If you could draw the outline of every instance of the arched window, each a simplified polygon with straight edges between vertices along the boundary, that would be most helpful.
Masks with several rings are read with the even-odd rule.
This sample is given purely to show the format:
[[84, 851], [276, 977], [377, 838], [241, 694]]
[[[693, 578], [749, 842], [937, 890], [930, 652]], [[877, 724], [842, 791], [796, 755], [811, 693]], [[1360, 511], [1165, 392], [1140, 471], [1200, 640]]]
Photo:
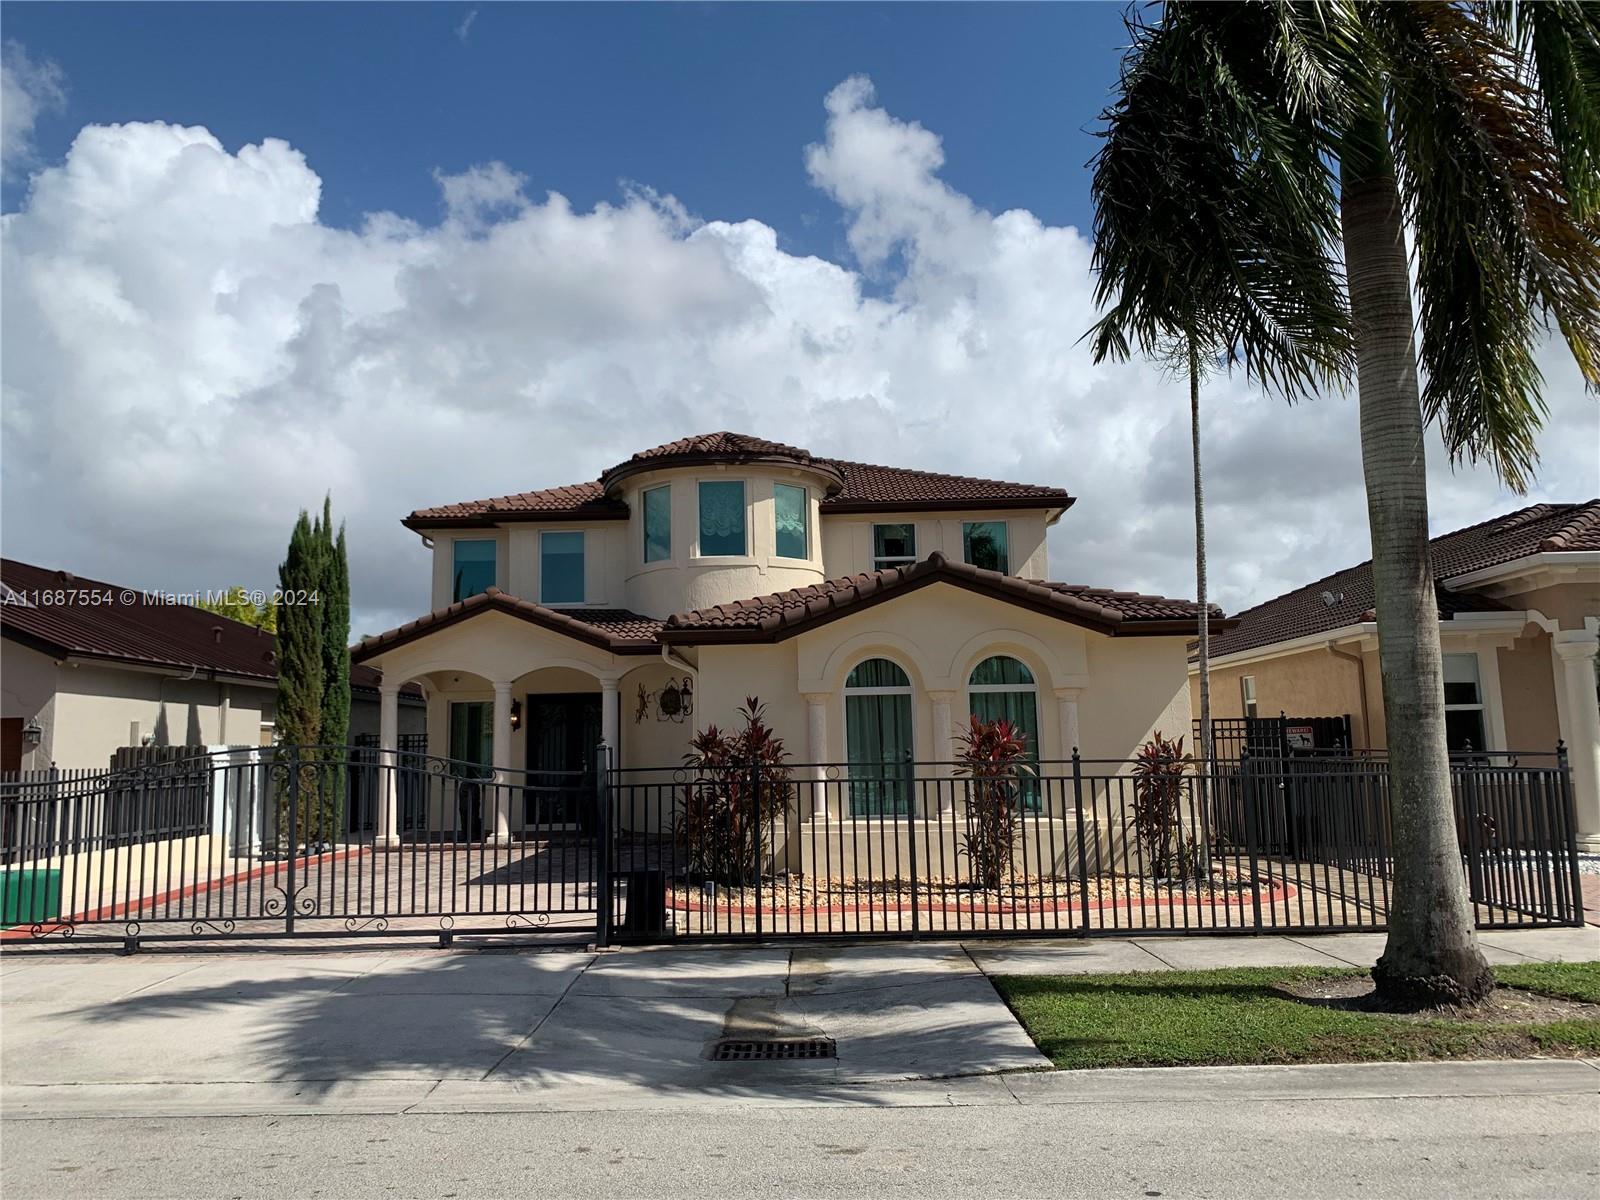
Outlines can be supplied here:
[[852, 816], [886, 816], [907, 815], [911, 812], [912, 688], [904, 670], [888, 659], [874, 658], [859, 663], [848, 675], [844, 688], [847, 756], [850, 772], [850, 807]]
[[1038, 764], [1040, 755], [1037, 692], [1035, 680], [1027, 666], [1014, 658], [997, 655], [984, 659], [973, 670], [969, 678], [970, 712], [983, 722], [1005, 719], [1026, 736], [1029, 761], [1034, 765], [1034, 774], [1022, 784], [1023, 800], [1028, 809], [1037, 808], [1039, 803]]

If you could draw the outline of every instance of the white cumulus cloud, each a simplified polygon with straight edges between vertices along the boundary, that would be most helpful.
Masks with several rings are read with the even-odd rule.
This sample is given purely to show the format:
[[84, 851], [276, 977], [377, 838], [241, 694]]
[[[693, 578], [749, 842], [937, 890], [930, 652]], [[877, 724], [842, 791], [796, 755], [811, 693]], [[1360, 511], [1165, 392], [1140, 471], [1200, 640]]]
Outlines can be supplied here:
[[46, 111], [58, 110], [64, 106], [66, 97], [64, 75], [54, 61], [33, 59], [21, 44], [8, 40], [0, 50], [0, 172], [8, 179], [31, 164], [34, 158], [33, 132], [39, 116]]
[[[353, 231], [321, 223], [316, 167], [282, 140], [229, 150], [206, 130], [146, 122], [83, 128], [61, 163], [35, 172], [24, 207], [3, 219], [3, 530], [6, 554], [137, 586], [270, 584], [295, 511], [329, 491], [351, 527], [357, 634], [415, 617], [428, 603], [426, 552], [397, 520], [412, 508], [586, 479], [637, 449], [692, 433], [731, 427], [849, 458], [1065, 486], [1081, 498], [1051, 535], [1052, 574], [1065, 580], [1193, 594], [1186, 389], [1145, 364], [1095, 366], [1079, 338], [1093, 319], [1089, 243], [1076, 229], [1047, 226], [1026, 210], [988, 213], [944, 181], [939, 137], [878, 107], [866, 79], [849, 79], [827, 96], [817, 145], [796, 148], [796, 167], [843, 213], [851, 258], [843, 263], [785, 252], [771, 226], [730, 213], [696, 217], [643, 182], [587, 212], [555, 193], [530, 197], [524, 179], [497, 162], [438, 177], [444, 216], [430, 226], [379, 213]], [[1366, 556], [1354, 399], [1336, 396], [1290, 409], [1224, 377], [1205, 392], [1213, 581], [1218, 600], [1234, 609]], [[1552, 352], [1546, 466], [1537, 498], [1584, 499], [1596, 492], [1597, 413], [1571, 367]], [[1516, 505], [1483, 470], [1450, 473], [1434, 444], [1435, 525], [1447, 529]]]

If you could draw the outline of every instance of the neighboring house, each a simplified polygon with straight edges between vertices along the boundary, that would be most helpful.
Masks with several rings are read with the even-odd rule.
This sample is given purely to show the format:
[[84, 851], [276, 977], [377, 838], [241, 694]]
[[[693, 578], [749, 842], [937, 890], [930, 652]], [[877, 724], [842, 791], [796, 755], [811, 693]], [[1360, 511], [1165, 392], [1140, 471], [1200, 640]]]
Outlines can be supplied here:
[[[0, 567], [0, 711], [0, 770], [107, 767], [118, 748], [143, 745], [256, 745], [272, 742], [276, 690], [275, 638], [271, 634], [193, 606], [159, 602], [134, 590], [4, 558]], [[352, 669], [352, 738], [377, 734], [379, 671], [358, 665]], [[400, 698], [401, 731], [420, 734], [424, 724], [421, 692], [413, 689]]]
[[506, 770], [591, 770], [602, 738], [626, 768], [679, 764], [696, 729], [734, 725], [746, 697], [758, 697], [797, 763], [952, 762], [954, 736], [970, 714], [1011, 717], [1025, 728], [1042, 758], [1127, 758], [1155, 731], [1185, 733], [1191, 720], [1184, 664], [1200, 610], [1191, 602], [1047, 581], [1046, 532], [1074, 502], [1063, 490], [827, 459], [797, 448], [723, 431], [641, 451], [592, 482], [414, 511], [404, 522], [432, 547], [433, 612], [358, 645], [354, 658], [384, 671], [383, 745], [393, 747], [393, 697], [407, 680], [426, 685], [430, 750]]
[[[1539, 504], [1439, 537], [1429, 543], [1438, 596], [1444, 667], [1447, 734], [1451, 750], [1550, 752], [1560, 738], [1569, 750], [1581, 838], [1600, 850], [1600, 687], [1596, 664], [1600, 643], [1600, 500], [1577, 504]], [[1356, 749], [1385, 746], [1383, 696], [1378, 662], [1372, 574], [1370, 560], [1238, 614], [1238, 626], [1212, 642], [1211, 705], [1215, 717], [1349, 715]]]

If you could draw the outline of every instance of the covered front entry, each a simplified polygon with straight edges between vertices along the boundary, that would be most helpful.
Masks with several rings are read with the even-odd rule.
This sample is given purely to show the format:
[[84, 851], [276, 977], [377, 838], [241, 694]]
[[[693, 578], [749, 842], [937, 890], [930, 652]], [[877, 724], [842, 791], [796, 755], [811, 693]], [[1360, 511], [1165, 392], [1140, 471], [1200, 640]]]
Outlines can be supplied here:
[[529, 785], [525, 795], [525, 822], [534, 827], [574, 827], [588, 831], [592, 828], [598, 764], [597, 749], [602, 740], [602, 700], [600, 692], [582, 693], [527, 694], [524, 704], [526, 728], [526, 760]]

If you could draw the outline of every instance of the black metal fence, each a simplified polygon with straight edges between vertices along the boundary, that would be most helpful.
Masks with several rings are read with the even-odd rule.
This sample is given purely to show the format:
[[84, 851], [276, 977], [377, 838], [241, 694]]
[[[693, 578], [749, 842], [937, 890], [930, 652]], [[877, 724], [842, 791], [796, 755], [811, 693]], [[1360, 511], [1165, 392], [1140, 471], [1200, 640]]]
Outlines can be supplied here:
[[[1282, 713], [1274, 717], [1212, 718], [1213, 757], [1220, 761], [1236, 761], [1247, 755], [1288, 757], [1311, 753], [1349, 754], [1354, 748], [1352, 720], [1350, 715], [1293, 717]], [[1192, 747], [1198, 756], [1201, 752], [1202, 741], [1200, 720], [1194, 719], [1192, 731]]]
[[223, 751], [112, 772], [60, 772], [0, 779], [4, 866], [0, 900], [0, 938], [119, 940], [228, 937], [341, 936], [369, 932], [437, 936], [546, 928], [593, 932], [596, 907], [596, 791], [593, 771], [529, 773], [406, 753], [389, 756], [368, 747], [274, 747]]
[[[957, 775], [950, 764], [806, 765], [766, 772], [619, 771], [611, 774], [611, 902], [601, 912], [602, 932], [622, 939], [931, 936], [1101, 935], [1378, 930], [1386, 928], [1394, 871], [1387, 764], [1380, 758], [1247, 756], [1240, 763], [1198, 764], [1157, 786], [1141, 786], [1127, 762], [1081, 759], [1040, 764], [1037, 775], [990, 781]], [[1564, 761], [1551, 754], [1478, 758], [1453, 765], [1452, 781], [1466, 882], [1480, 928], [1582, 924], [1570, 781]]]
[[[1035, 773], [972, 778], [948, 763], [829, 764], [716, 770], [605, 768], [603, 749], [591, 771], [530, 773], [370, 747], [280, 747], [219, 752], [118, 771], [1, 779], [0, 940], [337, 937], [377, 932], [441, 937], [546, 929], [584, 940], [1148, 934], [1385, 929], [1394, 875], [1388, 766], [1381, 755], [1243, 755], [1238, 761], [1190, 765], [1153, 785], [1141, 784], [1126, 761], [1076, 758], [1038, 764]], [[1571, 780], [1561, 755], [1476, 755], [1453, 762], [1452, 783], [1464, 878], [1482, 928], [1581, 924]]]

